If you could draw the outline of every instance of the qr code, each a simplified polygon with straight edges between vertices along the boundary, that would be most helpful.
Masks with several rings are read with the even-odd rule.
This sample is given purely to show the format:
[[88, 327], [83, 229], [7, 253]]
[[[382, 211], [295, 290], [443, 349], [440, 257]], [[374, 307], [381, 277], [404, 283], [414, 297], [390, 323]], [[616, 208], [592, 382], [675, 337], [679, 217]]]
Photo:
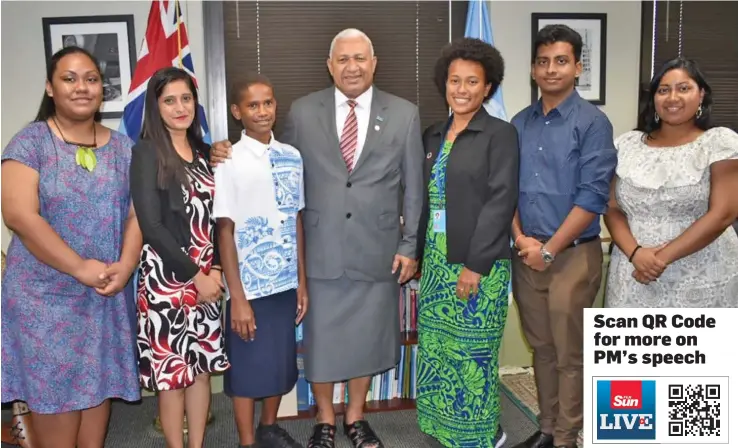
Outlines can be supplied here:
[[721, 433], [721, 389], [720, 384], [703, 384], [695, 385], [675, 384], [668, 387], [669, 418], [668, 428], [669, 436], [687, 437], [692, 436], [714, 436], [719, 437]]

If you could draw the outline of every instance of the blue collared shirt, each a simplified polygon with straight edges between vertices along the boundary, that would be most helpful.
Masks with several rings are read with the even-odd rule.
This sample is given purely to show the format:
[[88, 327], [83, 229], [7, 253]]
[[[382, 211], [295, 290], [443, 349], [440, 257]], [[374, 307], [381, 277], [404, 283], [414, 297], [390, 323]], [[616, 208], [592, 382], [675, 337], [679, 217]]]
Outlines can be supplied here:
[[[518, 131], [520, 146], [520, 190], [518, 208], [524, 235], [551, 238], [575, 205], [597, 215], [605, 214], [609, 197], [610, 184], [614, 174], [617, 162], [612, 125], [605, 114], [574, 92], [565, 100], [544, 116], [541, 101], [520, 111], [511, 121]], [[600, 234], [600, 220], [596, 218], [578, 238], [594, 237]]]

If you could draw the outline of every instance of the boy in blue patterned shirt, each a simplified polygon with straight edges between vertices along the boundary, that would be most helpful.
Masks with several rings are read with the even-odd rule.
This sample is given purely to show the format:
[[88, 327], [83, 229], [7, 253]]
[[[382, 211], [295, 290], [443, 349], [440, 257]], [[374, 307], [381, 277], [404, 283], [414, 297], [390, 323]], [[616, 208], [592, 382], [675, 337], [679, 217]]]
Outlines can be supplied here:
[[[301, 321], [307, 310], [307, 295], [305, 283], [304, 248], [301, 211], [304, 207], [303, 167], [300, 153], [293, 147], [275, 140], [272, 131], [276, 115], [276, 103], [271, 82], [261, 75], [253, 75], [236, 84], [231, 93], [231, 113], [244, 127], [240, 141], [233, 145], [232, 157], [217, 167], [215, 174], [216, 189], [214, 206], [222, 264], [228, 291], [225, 332], [227, 354], [232, 363], [225, 375], [225, 392], [232, 398], [241, 447], [301, 447], [288, 433], [275, 423], [282, 396], [292, 390], [297, 380], [295, 325]], [[254, 403], [256, 399], [264, 399], [259, 426], [254, 430]]]

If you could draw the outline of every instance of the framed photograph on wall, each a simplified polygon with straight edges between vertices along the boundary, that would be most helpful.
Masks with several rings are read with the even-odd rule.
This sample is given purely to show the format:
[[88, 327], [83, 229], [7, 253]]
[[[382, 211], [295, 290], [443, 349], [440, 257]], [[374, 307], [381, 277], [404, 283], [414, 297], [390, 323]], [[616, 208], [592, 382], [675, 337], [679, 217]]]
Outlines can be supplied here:
[[[581, 97], [596, 105], [606, 105], [606, 61], [607, 39], [607, 14], [593, 13], [532, 13], [532, 38], [531, 43], [533, 47], [538, 31], [547, 25], [560, 24], [566, 25], [575, 30], [582, 36], [583, 44], [581, 60], [582, 64], [582, 72], [577, 81], [577, 90]], [[536, 83], [531, 79], [531, 104], [535, 103], [541, 95]]]
[[98, 59], [104, 80], [104, 98], [101, 110], [103, 118], [121, 118], [124, 109], [136, 58], [134, 23], [134, 15], [113, 15], [109, 16], [89, 16], [42, 18], [46, 60], [48, 61], [54, 53], [67, 46], [79, 46], [89, 51]]

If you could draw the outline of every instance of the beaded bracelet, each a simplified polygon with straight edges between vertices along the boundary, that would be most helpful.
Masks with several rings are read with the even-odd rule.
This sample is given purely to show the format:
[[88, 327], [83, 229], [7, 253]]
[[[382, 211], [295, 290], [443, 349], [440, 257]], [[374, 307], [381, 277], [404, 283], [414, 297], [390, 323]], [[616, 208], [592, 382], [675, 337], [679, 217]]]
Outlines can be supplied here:
[[637, 246], [633, 251], [628, 260], [631, 263], [637, 251], [642, 247], [641, 245], [637, 245]]

